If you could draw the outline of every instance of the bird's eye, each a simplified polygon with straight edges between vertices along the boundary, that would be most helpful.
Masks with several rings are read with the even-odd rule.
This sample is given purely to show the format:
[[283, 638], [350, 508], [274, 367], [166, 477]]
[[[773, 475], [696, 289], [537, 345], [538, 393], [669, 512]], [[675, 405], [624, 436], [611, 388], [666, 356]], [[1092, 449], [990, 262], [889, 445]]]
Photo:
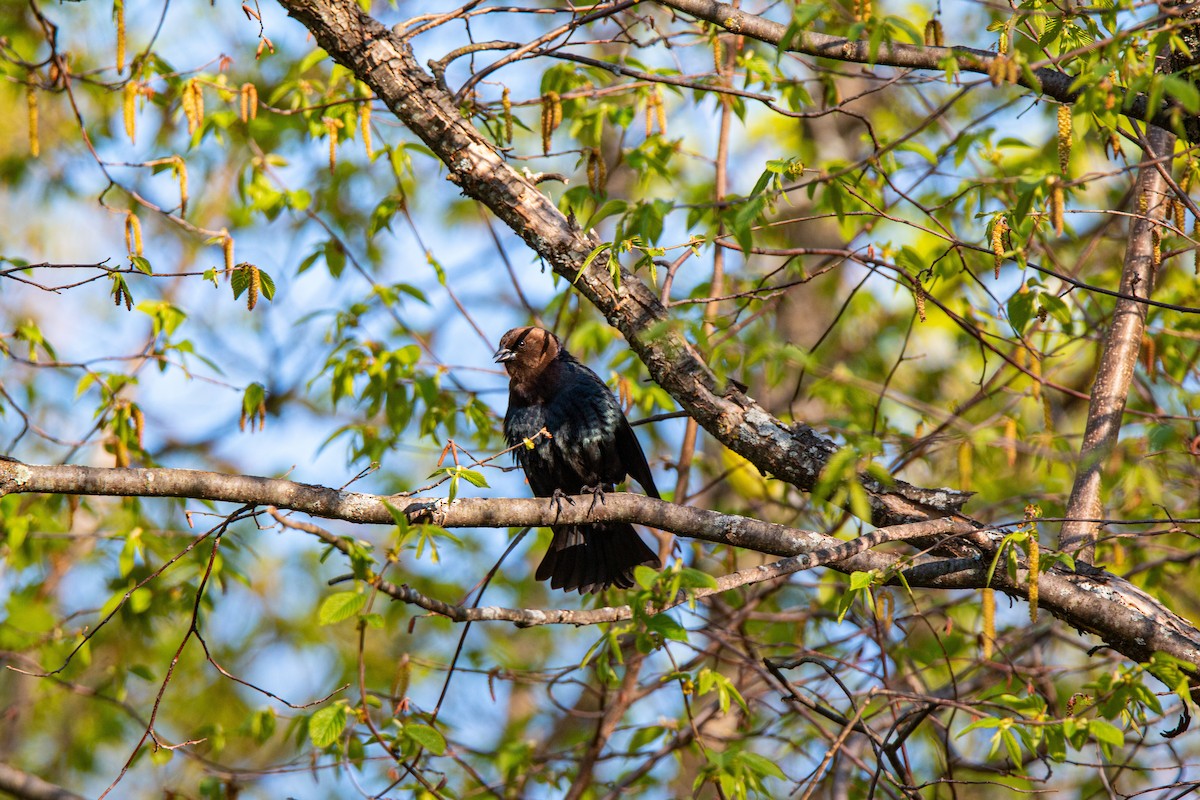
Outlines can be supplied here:
[[524, 347], [525, 345], [525, 340], [523, 339], [517, 343], [518, 350]]

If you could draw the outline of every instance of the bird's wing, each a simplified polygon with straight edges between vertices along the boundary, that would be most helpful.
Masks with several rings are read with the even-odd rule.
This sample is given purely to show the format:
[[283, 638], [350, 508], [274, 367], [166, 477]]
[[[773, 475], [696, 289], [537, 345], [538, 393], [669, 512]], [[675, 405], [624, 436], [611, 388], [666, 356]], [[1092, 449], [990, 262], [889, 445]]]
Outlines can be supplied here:
[[580, 487], [620, 483], [627, 473], [618, 446], [618, 432], [624, 417], [611, 391], [595, 373], [579, 362], [564, 362], [558, 389], [547, 404], [547, 424], [554, 433], [557, 448], [564, 464], [581, 479]]
[[617, 451], [624, 469], [630, 477], [637, 481], [648, 495], [655, 498], [660, 498], [659, 493], [654, 483], [646, 457], [638, 439], [627, 419], [622, 414], [616, 433], [616, 441]]
[[[551, 496], [556, 489], [562, 488], [558, 479], [559, 468], [557, 451], [553, 440], [539, 435], [543, 427], [549, 428], [545, 407], [541, 404], [515, 405], [511, 399], [504, 423], [505, 438], [509, 447], [514, 447], [513, 458], [523, 469], [529, 482], [531, 490], [535, 496]], [[533, 441], [533, 448], [525, 447], [526, 440]]]

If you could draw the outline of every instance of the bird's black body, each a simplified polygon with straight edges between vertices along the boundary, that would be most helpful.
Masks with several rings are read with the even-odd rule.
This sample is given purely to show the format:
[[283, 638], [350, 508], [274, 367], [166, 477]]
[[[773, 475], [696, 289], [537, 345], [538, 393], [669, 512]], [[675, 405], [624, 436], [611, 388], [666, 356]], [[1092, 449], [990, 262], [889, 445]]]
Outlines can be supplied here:
[[[518, 328], [505, 333], [495, 359], [504, 363], [510, 377], [509, 403], [503, 431], [536, 496], [549, 497], [558, 492], [572, 496], [588, 488], [609, 491], [629, 474], [651, 497], [659, 497], [644, 453], [611, 391], [597, 375], [565, 350], [555, 335], [539, 328]], [[550, 579], [552, 587], [591, 593], [612, 585], [622, 588], [633, 587], [633, 568], [639, 565], [659, 566], [659, 560], [628, 523], [601, 523], [554, 526], [552, 543], [536, 574], [538, 580]], [[532, 449], [522, 445], [527, 440], [534, 442]], [[545, 427], [551, 438], [538, 434]]]

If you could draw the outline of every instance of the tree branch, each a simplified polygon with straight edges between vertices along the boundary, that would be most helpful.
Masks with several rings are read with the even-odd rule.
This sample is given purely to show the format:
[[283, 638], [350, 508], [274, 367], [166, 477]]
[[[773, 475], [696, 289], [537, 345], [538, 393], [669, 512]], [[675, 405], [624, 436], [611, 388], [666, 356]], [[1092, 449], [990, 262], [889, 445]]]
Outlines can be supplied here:
[[[953, 63], [960, 72], [989, 75], [989, 65], [1003, 56], [993, 52], [958, 46], [940, 47], [883, 42], [876, 47], [866, 40], [853, 40], [812, 31], [798, 31], [790, 40], [787, 51], [839, 61], [900, 68], [945, 71], [948, 63]], [[656, 0], [659, 4], [688, 14], [736, 34], [743, 35], [777, 46], [785, 39], [787, 26], [743, 11], [731, 5], [713, 0]], [[1146, 95], [1140, 94], [1125, 100], [1123, 115], [1138, 121], [1148, 120], [1154, 125], [1169, 131], [1178, 131], [1190, 142], [1200, 141], [1200, 120], [1173, 100], [1165, 100], [1152, 114]], [[1046, 67], [1021, 71], [1016, 84], [1063, 103], [1073, 103], [1082, 93], [1071, 88], [1078, 76]]]
[[0, 763], [0, 791], [11, 795], [20, 800], [83, 800], [82, 796], [57, 785], [49, 783], [34, 775], [22, 771], [9, 765]]
[[[357, 523], [393, 524], [385, 500], [415, 523], [432, 523], [445, 527], [515, 527], [610, 521], [640, 523], [711, 542], [744, 548], [797, 560], [764, 567], [763, 579], [826, 564], [842, 572], [875, 571], [915, 588], [960, 589], [985, 587], [992, 559], [985, 553], [963, 558], [909, 557], [869, 549], [888, 541], [945, 541], [950, 537], [976, 538], [984, 533], [972, 522], [956, 516], [882, 528], [848, 542], [821, 534], [738, 516], [681, 506], [633, 493], [611, 493], [593, 507], [590, 494], [555, 505], [542, 498], [505, 499], [460, 498], [453, 501], [384, 497], [274, 479], [175, 469], [126, 469], [33, 465], [0, 458], [0, 495], [30, 492], [111, 496], [178, 497], [284, 508]], [[1119, 577], [1097, 570], [1095, 575], [1076, 574], [1056, 565], [1039, 576], [1039, 607], [1081, 631], [1096, 633], [1113, 649], [1140, 663], [1159, 650], [1191, 664], [1200, 665], [1200, 630], [1162, 606], [1156, 599]], [[522, 624], [586, 624], [611, 620], [581, 616], [581, 612], [465, 609], [428, 598], [409, 587], [381, 586], [390, 595], [460, 621], [504, 619]], [[1021, 600], [1028, 597], [1029, 576], [1023, 561], [1012, 578], [1005, 569], [996, 569], [989, 585]], [[725, 577], [731, 587], [750, 582], [745, 574]], [[344, 541], [329, 534], [321, 538], [337, 548]]]
[[1112, 320], [1107, 330], [1090, 397], [1088, 414], [1072, 491], [1064, 516], [1070, 518], [1060, 529], [1060, 549], [1073, 552], [1076, 559], [1086, 564], [1094, 564], [1096, 536], [1100, 526], [1094, 520], [1102, 517], [1101, 481], [1103, 470], [1118, 440], [1129, 390], [1141, 348], [1148, 308], [1145, 303], [1131, 298], [1148, 298], [1153, 288], [1157, 266], [1155, 255], [1162, 224], [1171, 206], [1164, 171], [1169, 166], [1158, 163], [1159, 158], [1173, 150], [1176, 137], [1161, 128], [1150, 128], [1146, 134], [1146, 144], [1133, 195], [1140, 211], [1132, 221], [1121, 275], [1120, 292], [1126, 296], [1117, 300]]

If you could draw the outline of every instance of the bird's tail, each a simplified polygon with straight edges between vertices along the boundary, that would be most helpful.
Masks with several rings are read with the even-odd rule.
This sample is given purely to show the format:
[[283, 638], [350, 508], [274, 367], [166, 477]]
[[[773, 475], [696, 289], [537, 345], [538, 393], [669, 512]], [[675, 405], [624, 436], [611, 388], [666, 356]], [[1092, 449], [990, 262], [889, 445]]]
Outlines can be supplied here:
[[659, 568], [660, 562], [655, 552], [648, 547], [629, 523], [609, 522], [554, 527], [551, 544], [536, 573], [537, 581], [549, 580], [552, 588], [568, 591], [578, 590], [580, 594], [598, 592], [610, 586], [626, 589], [634, 586], [634, 567], [641, 565]]

